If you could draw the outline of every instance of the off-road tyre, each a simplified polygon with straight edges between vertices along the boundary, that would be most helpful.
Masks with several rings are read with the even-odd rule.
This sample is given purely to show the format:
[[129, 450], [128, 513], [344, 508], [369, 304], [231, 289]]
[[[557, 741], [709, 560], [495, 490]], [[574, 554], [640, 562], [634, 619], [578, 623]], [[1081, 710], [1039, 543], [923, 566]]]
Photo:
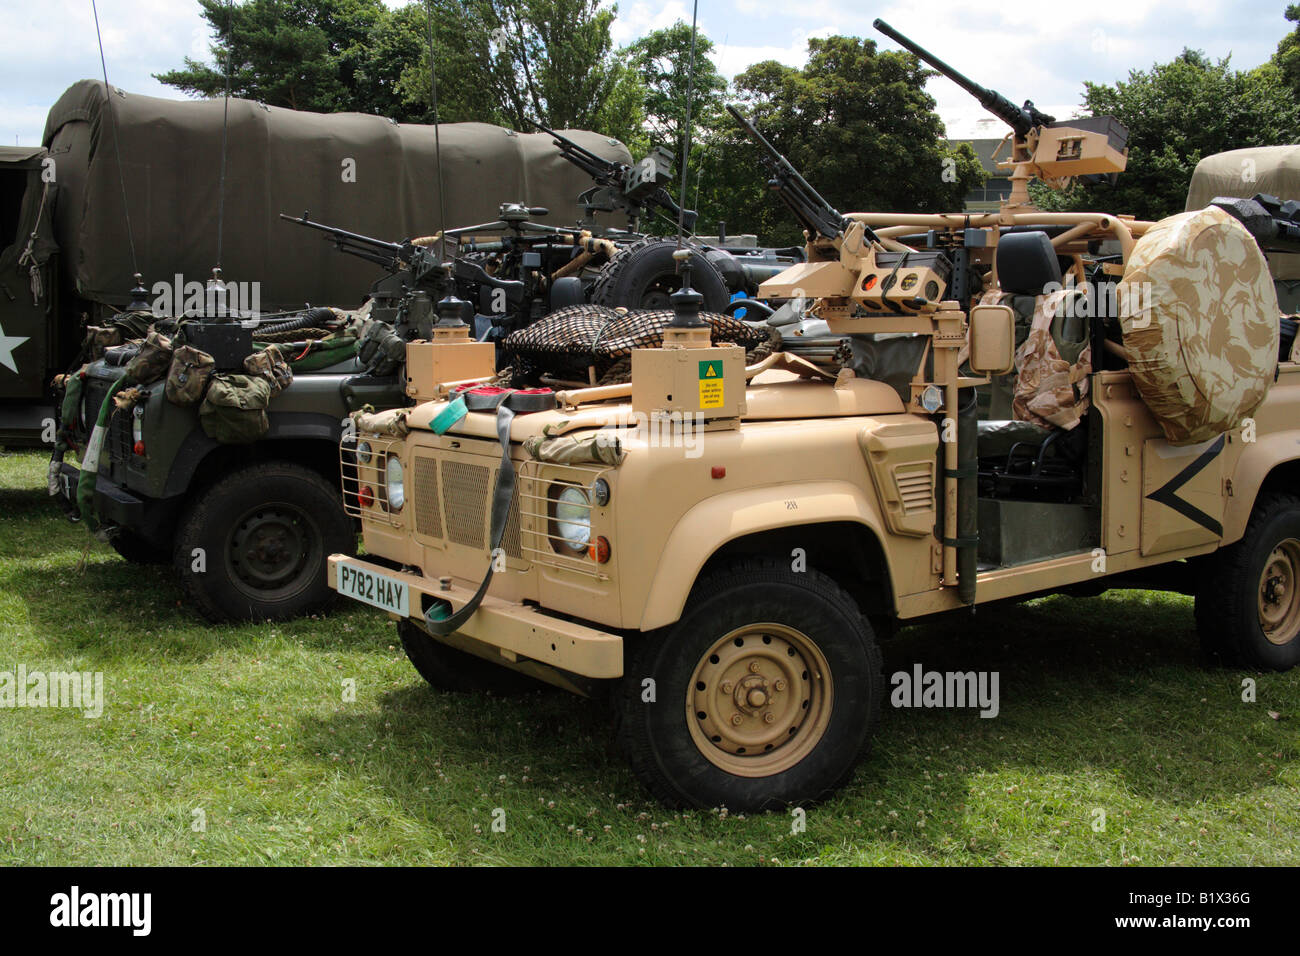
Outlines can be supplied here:
[[851, 596], [828, 577], [812, 569], [798, 574], [779, 561], [749, 559], [731, 564], [697, 583], [678, 623], [642, 638], [629, 655], [618, 696], [618, 740], [637, 776], [654, 796], [668, 805], [753, 811], [816, 802], [846, 782], [860, 757], [867, 751], [885, 694], [881, 654], [870, 626]]
[[119, 529], [109, 537], [108, 543], [120, 556], [130, 563], [140, 565], [165, 565], [172, 559], [171, 550], [152, 543], [135, 532], [128, 529]]
[[[354, 525], [343, 510], [339, 489], [313, 470], [288, 462], [272, 462], [242, 467], [196, 493], [182, 515], [174, 545], [173, 561], [186, 595], [203, 616], [215, 622], [284, 619], [325, 610], [337, 596], [327, 585], [327, 558], [332, 553], [355, 555], [357, 542]], [[195, 549], [203, 549], [199, 563]]]
[[1203, 650], [1209, 658], [1225, 665], [1261, 670], [1285, 671], [1300, 663], [1300, 497], [1284, 494], [1268, 494], [1257, 501], [1242, 539], [1216, 553], [1203, 567], [1195, 598], [1195, 621]]
[[[647, 237], [624, 248], [600, 270], [590, 296], [592, 304], [636, 310], [671, 310], [670, 293], [681, 287], [673, 254], [677, 247], [675, 240]], [[692, 287], [703, 296], [701, 311], [719, 313], [726, 307], [730, 297], [725, 281], [715, 266], [696, 251], [690, 257]]]
[[511, 696], [541, 689], [544, 685], [524, 675], [437, 641], [407, 619], [397, 623], [398, 635], [408, 658], [421, 677], [434, 689], [454, 693], [481, 694], [485, 693], [497, 696]]

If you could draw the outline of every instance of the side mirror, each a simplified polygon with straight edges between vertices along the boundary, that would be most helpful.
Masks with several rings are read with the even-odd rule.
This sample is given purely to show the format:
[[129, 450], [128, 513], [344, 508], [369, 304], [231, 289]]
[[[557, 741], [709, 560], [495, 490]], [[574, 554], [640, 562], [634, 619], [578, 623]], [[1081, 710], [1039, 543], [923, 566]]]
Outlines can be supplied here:
[[970, 368], [978, 375], [1001, 375], [1010, 373], [1015, 368], [1015, 314], [1011, 307], [1004, 305], [977, 305], [971, 309], [969, 321]]

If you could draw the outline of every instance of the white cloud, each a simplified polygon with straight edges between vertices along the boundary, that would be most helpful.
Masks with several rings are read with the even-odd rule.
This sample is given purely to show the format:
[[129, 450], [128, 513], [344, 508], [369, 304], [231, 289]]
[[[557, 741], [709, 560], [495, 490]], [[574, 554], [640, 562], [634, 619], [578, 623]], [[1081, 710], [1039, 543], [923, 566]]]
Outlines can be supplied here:
[[692, 18], [692, 9], [682, 0], [670, 0], [666, 3], [658, 3], [651, 0], [624, 0], [618, 3], [618, 15], [611, 28], [611, 35], [616, 46], [623, 46], [652, 31], [668, 27], [679, 20], [689, 24]]
[[[1072, 104], [1080, 101], [1084, 79], [1109, 83], [1175, 56], [1186, 45], [1218, 58], [1231, 54], [1234, 66], [1245, 69], [1265, 61], [1288, 30], [1281, 0], [1094, 0], [1086, 4], [1045, 4], [1040, 0], [943, 0], [885, 0], [867, 7], [838, 0], [805, 0], [797, 4], [764, 0], [702, 0], [699, 26], [715, 42], [718, 67], [729, 78], [759, 60], [771, 59], [797, 66], [806, 61], [806, 38], [841, 33], [875, 39], [885, 49], [897, 47], [870, 26], [878, 15], [977, 81], [998, 90], [1017, 103], [1028, 97], [1040, 104]], [[0, 39], [6, 75], [0, 90], [0, 143], [34, 144], [39, 140], [45, 113], [63, 91], [76, 80], [101, 75], [89, 0], [43, 0], [35, 4], [0, 1]], [[208, 60], [209, 31], [195, 0], [98, 0], [110, 81], [134, 93], [177, 98], [182, 94], [157, 82], [150, 75], [178, 67], [186, 56]], [[621, 46], [649, 31], [691, 19], [692, 0], [621, 0], [612, 33]], [[977, 105], [951, 82], [937, 77], [927, 85], [941, 116], [955, 128], [982, 115]], [[384, 0], [390, 6], [401, 6], [406, 0]]]
[[[79, 79], [102, 77], [101, 65], [91, 5], [87, 0], [44, 0], [37, 4], [9, 3], [0, 6], [0, 38], [4, 38], [5, 82], [0, 88], [0, 143], [39, 144], [46, 113], [66, 88]], [[110, 83], [135, 93], [181, 99], [182, 94], [153, 80], [151, 74], [181, 66], [184, 56], [207, 55], [207, 29], [196, 3], [167, 0], [96, 0]]]

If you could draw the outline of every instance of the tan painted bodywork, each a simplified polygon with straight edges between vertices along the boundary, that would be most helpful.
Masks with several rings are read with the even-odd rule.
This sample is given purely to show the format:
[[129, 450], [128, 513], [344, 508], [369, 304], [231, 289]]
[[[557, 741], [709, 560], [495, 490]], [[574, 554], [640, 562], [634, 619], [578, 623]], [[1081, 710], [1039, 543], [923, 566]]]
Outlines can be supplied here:
[[[693, 341], [635, 353], [632, 385], [569, 391], [555, 410], [516, 417], [510, 430], [520, 505], [503, 572], [494, 576], [487, 600], [456, 640], [475, 642], [476, 653], [535, 661], [560, 671], [603, 679], [620, 671], [623, 636], [674, 624], [707, 562], [729, 543], [764, 532], [833, 523], [852, 526], [879, 542], [888, 584], [883, 604], [902, 620], [959, 609], [956, 562], [957, 442], [941, 440], [939, 423], [956, 409], [958, 390], [981, 382], [958, 377], [959, 352], [968, 344], [962, 304], [945, 300], [918, 311], [868, 315], [851, 299], [866, 253], [859, 229], [851, 251], [820, 240], [809, 245], [810, 261], [771, 281], [774, 288], [821, 292], [813, 309], [838, 333], [891, 332], [929, 335], [931, 372], [919, 368], [906, 404], [891, 387], [844, 374], [833, 383], [791, 360], [744, 371], [740, 351]], [[1015, 598], [1212, 552], [1242, 536], [1259, 487], [1276, 466], [1300, 460], [1300, 366], [1287, 362], [1251, 422], [1220, 437], [1221, 449], [1175, 491], [1185, 504], [1222, 527], [1216, 534], [1168, 503], [1168, 486], [1214, 444], [1172, 447], [1140, 396], [1128, 371], [1094, 371], [1090, 390], [1102, 429], [1092, 446], [1101, 453], [1099, 548], [976, 573], [975, 604]], [[500, 459], [494, 414], [470, 413], [441, 437], [428, 428], [447, 402], [429, 400], [408, 411], [409, 435], [394, 448], [406, 468], [408, 503], [399, 515], [368, 508], [363, 525], [366, 551], [408, 568], [403, 578], [414, 592], [461, 607], [488, 569], [485, 498]], [[1103, 213], [1045, 214], [1019, 208], [988, 216], [859, 214], [851, 218], [885, 236], [981, 227], [991, 234], [985, 264], [990, 264], [999, 226], [1040, 224], [1066, 227], [1053, 243], [1062, 256], [1082, 250], [1089, 241], [1114, 237], [1126, 253], [1151, 225]], [[609, 503], [590, 507], [591, 536], [609, 543], [609, 559], [559, 554], [551, 544], [553, 492], [567, 483], [593, 489], [598, 478], [609, 484]], [[521, 443], [544, 436], [590, 437], [615, 437], [624, 456], [618, 465], [565, 465], [529, 458]], [[695, 367], [716, 357], [725, 371], [721, 405], [702, 408]], [[664, 415], [705, 413], [694, 433], [664, 424]], [[417, 472], [450, 477], [457, 489], [418, 483]], [[937, 392], [940, 407], [933, 416], [921, 406]], [[981, 350], [1005, 353], [1006, 342], [993, 342]]]

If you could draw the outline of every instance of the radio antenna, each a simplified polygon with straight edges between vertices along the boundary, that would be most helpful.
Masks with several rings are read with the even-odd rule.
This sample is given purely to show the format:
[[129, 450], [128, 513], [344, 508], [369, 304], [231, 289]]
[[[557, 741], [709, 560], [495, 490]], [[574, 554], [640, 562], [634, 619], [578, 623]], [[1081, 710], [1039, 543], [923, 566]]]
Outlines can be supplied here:
[[118, 125], [117, 127], [113, 99], [113, 92], [108, 81], [105, 56], [95, 0], [91, 0], [104, 80], [106, 98], [111, 126], [113, 131], [113, 142], [120, 186], [122, 193], [126, 229], [133, 270], [138, 284], [140, 276], [134, 243], [125, 183], [124, 173], [121, 162]]
[[426, 8], [428, 20], [429, 67], [431, 83], [431, 105], [433, 116], [435, 139], [435, 160], [438, 190], [439, 208], [439, 258], [442, 263], [446, 261], [445, 247], [447, 223], [445, 209], [444, 186], [440, 149], [440, 118], [438, 108], [438, 102], [434, 44], [434, 25], [432, 0], [426, 0]]
[[[691, 143], [691, 130], [693, 87], [695, 65], [698, 6], [698, 0], [694, 0], [691, 31], [691, 42], [687, 81], [687, 89], [681, 170], [682, 169], [677, 231], [677, 250], [682, 248], [684, 237], [684, 222], [687, 197], [688, 165]], [[683, 269], [689, 273], [689, 267], [686, 260], [682, 260]]]
[[216, 269], [220, 269], [222, 264], [224, 216], [224, 204], [226, 192], [227, 151], [228, 135], [228, 119], [231, 78], [231, 46], [233, 38], [231, 28], [232, 0], [227, 0], [225, 67], [225, 82], [219, 190]]

